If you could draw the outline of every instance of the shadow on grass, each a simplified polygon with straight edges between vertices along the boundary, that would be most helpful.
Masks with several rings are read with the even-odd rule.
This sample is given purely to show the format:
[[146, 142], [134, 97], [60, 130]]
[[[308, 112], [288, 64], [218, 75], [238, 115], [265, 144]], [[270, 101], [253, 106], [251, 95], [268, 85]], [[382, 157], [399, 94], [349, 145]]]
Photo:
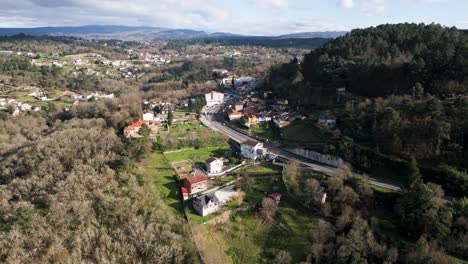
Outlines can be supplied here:
[[212, 151], [211, 150], [211, 155], [215, 157], [221, 157], [228, 152], [228, 149], [216, 149]]

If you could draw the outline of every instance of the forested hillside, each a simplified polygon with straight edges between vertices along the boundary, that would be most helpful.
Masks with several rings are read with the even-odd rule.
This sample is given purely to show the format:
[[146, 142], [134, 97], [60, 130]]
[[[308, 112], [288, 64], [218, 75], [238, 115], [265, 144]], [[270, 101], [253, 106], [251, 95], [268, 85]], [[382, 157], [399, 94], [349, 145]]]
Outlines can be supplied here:
[[338, 38], [305, 56], [302, 71], [305, 81], [312, 84], [318, 82], [327, 87], [333, 88], [345, 86], [351, 91], [366, 96], [382, 96], [392, 94], [407, 94], [412, 92], [412, 87], [419, 82], [432, 94], [442, 96], [450, 96], [454, 94], [465, 94], [468, 90], [468, 31], [459, 30], [455, 28], [445, 28], [439, 25], [395, 24], [397, 25], [382, 25], [374, 28], [358, 29], [343, 37]]
[[[333, 133], [335, 137], [323, 151], [338, 154], [354, 164], [371, 171], [376, 167], [386, 166], [386, 170], [394, 170], [401, 182], [407, 181], [404, 171], [405, 163], [414, 158], [424, 168], [423, 173], [424, 178], [442, 185], [444, 189], [452, 195], [463, 196], [468, 190], [467, 156], [468, 152], [468, 127], [465, 116], [468, 104], [468, 32], [454, 28], [446, 28], [439, 25], [407, 24], [395, 24], [355, 30], [345, 36], [338, 38], [307, 54], [301, 64], [297, 58], [288, 63], [276, 66], [271, 69], [266, 89], [270, 89], [279, 97], [287, 97], [302, 111], [307, 114], [318, 110], [322, 112], [326, 109], [338, 117], [338, 127]], [[347, 88], [338, 98], [337, 88]]]

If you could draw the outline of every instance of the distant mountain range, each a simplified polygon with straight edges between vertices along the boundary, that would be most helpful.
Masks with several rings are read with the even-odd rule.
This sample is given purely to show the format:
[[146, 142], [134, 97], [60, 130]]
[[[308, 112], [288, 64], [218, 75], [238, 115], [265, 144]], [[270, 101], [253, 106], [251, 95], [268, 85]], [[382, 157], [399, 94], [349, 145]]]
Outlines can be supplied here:
[[347, 32], [338, 31], [326, 32], [308, 32], [298, 33], [276, 36], [251, 36], [227, 33], [222, 32], [210, 33], [203, 31], [199, 31], [187, 29], [175, 29], [159, 27], [129, 26], [97, 25], [92, 25], [88, 26], [68, 27], [49, 27], [27, 28], [0, 28], [0, 36], [9, 36], [16, 35], [21, 33], [34, 36], [41, 36], [45, 35], [52, 36], [70, 36], [79, 37], [87, 39], [117, 39], [130, 41], [147, 40], [163, 40], [186, 39], [198, 39], [213, 38], [217, 39], [232, 38], [254, 38], [277, 39], [288, 39], [293, 38], [297, 39], [318, 38], [335, 38], [346, 34]]

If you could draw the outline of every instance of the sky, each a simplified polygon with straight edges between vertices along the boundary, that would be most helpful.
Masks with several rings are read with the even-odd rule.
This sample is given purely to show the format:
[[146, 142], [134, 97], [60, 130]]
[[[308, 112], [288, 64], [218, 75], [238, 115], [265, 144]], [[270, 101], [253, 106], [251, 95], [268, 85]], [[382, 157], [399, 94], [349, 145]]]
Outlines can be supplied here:
[[468, 0], [0, 0], [0, 27], [78, 26], [83, 25], [115, 25], [148, 26], [191, 29], [212, 32], [225, 32], [252, 35], [275, 35], [301, 32], [324, 31], [345, 31], [388, 23], [414, 22], [419, 23], [434, 23], [468, 29]]

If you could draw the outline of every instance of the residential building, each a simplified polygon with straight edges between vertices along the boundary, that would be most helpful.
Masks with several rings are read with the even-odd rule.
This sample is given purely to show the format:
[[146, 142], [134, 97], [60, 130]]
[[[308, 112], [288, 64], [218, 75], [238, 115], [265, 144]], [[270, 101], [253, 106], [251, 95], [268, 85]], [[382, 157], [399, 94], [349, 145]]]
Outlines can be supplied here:
[[138, 133], [143, 125], [146, 124], [153, 134], [157, 132], [158, 128], [157, 122], [144, 120], [139, 119], [139, 120], [133, 122], [127, 126], [123, 129], [125, 138], [134, 138], [141, 137]]
[[193, 201], [193, 206], [194, 208], [201, 216], [205, 216], [215, 212], [220, 209], [219, 205], [219, 201], [215, 194], [207, 194], [194, 198]]
[[234, 105], [234, 110], [237, 111], [242, 111], [244, 107], [244, 104], [241, 102], [239, 102]]
[[257, 124], [258, 123], [258, 119], [256, 115], [252, 114], [247, 114], [242, 117], [242, 121], [243, 125], [249, 128], [253, 125]]
[[139, 135], [138, 133], [144, 123], [144, 121], [142, 120], [138, 120], [136, 121], [135, 121], [124, 128], [124, 136], [127, 138], [139, 137]]
[[223, 160], [218, 158], [212, 157], [206, 161], [206, 163], [207, 171], [209, 175], [214, 174], [220, 174], [223, 170]]
[[143, 114], [143, 120], [146, 121], [153, 121], [154, 119], [154, 113], [151, 111], [149, 111]]
[[224, 93], [214, 91], [211, 92], [206, 94], [205, 95], [206, 102], [208, 107], [220, 104], [224, 101]]
[[189, 199], [189, 194], [188, 190], [184, 187], [181, 188], [182, 196], [182, 197], [184, 201], [188, 199]]
[[163, 114], [167, 114], [170, 112], [168, 111], [172, 111], [174, 110], [173, 107], [169, 104], [164, 104], [161, 109], [160, 113]]
[[241, 119], [242, 117], [242, 112], [237, 111], [232, 109], [229, 109], [228, 112], [228, 117], [230, 121], [237, 120]]
[[185, 178], [183, 181], [184, 186], [188, 191], [191, 194], [202, 191], [206, 189], [208, 184], [208, 179], [206, 175], [200, 171], [195, 171], [193, 174]]
[[336, 126], [336, 117], [329, 115], [321, 115], [318, 120], [318, 123], [322, 125], [324, 125], [328, 127], [332, 128]]
[[27, 103], [22, 103], [20, 107], [21, 111], [28, 111], [32, 110], [32, 105]]
[[263, 143], [258, 142], [250, 140], [248, 140], [241, 143], [241, 155], [246, 158], [254, 160], [258, 159], [262, 157], [263, 157]]

